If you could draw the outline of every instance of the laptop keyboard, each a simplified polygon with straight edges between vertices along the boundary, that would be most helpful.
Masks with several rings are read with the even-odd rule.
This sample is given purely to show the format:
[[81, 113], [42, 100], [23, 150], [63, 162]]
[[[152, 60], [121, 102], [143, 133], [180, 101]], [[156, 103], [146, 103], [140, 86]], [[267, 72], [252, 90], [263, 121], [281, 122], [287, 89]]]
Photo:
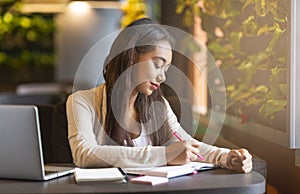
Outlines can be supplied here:
[[47, 165], [43, 166], [45, 167], [44, 171], [45, 175], [53, 174], [57, 174], [62, 173], [69, 174], [66, 172], [72, 172], [74, 169], [74, 167], [62, 166], [56, 166]]
[[45, 175], [58, 173], [60, 171], [47, 170], [43, 171], [45, 172]]

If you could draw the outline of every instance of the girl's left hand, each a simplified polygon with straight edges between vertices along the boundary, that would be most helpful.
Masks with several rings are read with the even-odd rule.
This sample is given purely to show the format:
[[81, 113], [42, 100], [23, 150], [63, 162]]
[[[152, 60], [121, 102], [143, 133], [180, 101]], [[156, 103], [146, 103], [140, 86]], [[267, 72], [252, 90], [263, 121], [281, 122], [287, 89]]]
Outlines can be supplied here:
[[248, 173], [249, 172], [252, 170], [252, 157], [250, 153], [245, 149], [239, 149], [237, 150], [232, 150], [229, 152], [226, 160], [228, 169], [237, 171], [238, 172]]

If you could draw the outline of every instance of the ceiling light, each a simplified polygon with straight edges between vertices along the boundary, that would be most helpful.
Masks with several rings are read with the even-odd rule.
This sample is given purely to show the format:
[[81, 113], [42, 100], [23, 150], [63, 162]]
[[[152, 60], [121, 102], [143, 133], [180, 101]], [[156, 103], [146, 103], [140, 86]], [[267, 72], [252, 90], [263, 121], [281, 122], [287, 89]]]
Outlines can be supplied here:
[[88, 12], [88, 11], [90, 8], [90, 7], [89, 3], [81, 1], [75, 1], [71, 2], [68, 6], [69, 10], [73, 13], [78, 14], [82, 14]]

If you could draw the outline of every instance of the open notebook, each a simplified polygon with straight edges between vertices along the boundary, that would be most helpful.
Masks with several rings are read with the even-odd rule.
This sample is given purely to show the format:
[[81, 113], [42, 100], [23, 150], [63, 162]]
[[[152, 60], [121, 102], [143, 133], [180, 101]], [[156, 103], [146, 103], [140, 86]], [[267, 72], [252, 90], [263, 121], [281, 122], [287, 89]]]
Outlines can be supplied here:
[[171, 178], [190, 174], [193, 174], [198, 171], [212, 169], [217, 168], [217, 166], [213, 164], [201, 162], [190, 162], [189, 164], [176, 166], [164, 166], [156, 167], [136, 168], [123, 168], [124, 171], [128, 174], [143, 175], [147, 175], [163, 177]]
[[52, 166], [45, 166], [43, 162], [43, 157], [41, 137], [40, 127], [39, 123], [38, 110], [36, 106], [28, 105], [0, 105], [0, 157], [0, 178], [24, 179], [31, 180], [47, 180], [72, 173], [74, 172], [74, 167], [58, 166], [50, 165]]

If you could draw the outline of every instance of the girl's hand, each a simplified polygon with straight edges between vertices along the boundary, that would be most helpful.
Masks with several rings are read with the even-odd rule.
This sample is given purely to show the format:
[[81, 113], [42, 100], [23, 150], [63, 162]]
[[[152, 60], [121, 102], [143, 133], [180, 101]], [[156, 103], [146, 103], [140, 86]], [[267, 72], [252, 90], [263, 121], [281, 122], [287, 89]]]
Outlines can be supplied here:
[[189, 162], [197, 160], [197, 155], [195, 154], [199, 154], [199, 150], [200, 142], [194, 139], [187, 141], [176, 141], [172, 142], [169, 146], [166, 147], [166, 154], [167, 164], [170, 165], [180, 165], [189, 163]]
[[252, 169], [252, 157], [246, 149], [239, 149], [237, 150], [231, 150], [228, 154], [226, 161], [227, 163], [228, 169], [233, 170], [239, 172], [247, 173], [251, 171]]

